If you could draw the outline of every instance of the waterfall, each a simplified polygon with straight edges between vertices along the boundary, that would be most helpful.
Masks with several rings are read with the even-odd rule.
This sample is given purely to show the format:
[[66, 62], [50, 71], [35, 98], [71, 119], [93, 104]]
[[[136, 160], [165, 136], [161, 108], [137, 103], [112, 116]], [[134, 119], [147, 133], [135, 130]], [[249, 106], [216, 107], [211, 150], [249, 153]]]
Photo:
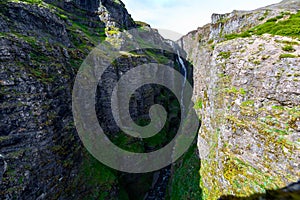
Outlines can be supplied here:
[[[153, 184], [151, 188], [146, 195], [145, 194], [144, 200], [148, 200], [165, 199], [168, 184], [169, 178], [170, 178], [172, 173], [172, 169], [171, 165], [161, 170], [160, 170], [153, 179]], [[184, 62], [180, 56], [179, 50], [176, 47], [174, 42], [170, 41], [170, 44], [173, 48], [175, 52], [177, 49], [177, 56], [178, 62], [181, 68], [180, 72], [184, 71], [183, 72], [184, 78], [182, 85], [181, 92], [181, 96], [180, 103], [182, 107], [182, 114], [183, 116], [185, 112], [184, 101], [184, 89], [187, 79], [187, 70]], [[173, 150], [174, 152], [175, 147], [174, 145]], [[175, 155], [174, 153], [171, 155]]]
[[4, 173], [7, 171], [7, 166], [8, 168], [7, 163], [5, 160], [5, 157], [4, 156], [0, 154], [0, 159], [3, 160], [3, 168], [2, 173], [0, 170], [0, 184]]
[[180, 56], [178, 49], [177, 51], [178, 59], [182, 69], [183, 69], [184, 75], [184, 80], [182, 85], [181, 96], [181, 100], [182, 112], [183, 110], [182, 114], [184, 114], [185, 109], [184, 102], [184, 90], [187, 78], [187, 70], [185, 65], [181, 57]]

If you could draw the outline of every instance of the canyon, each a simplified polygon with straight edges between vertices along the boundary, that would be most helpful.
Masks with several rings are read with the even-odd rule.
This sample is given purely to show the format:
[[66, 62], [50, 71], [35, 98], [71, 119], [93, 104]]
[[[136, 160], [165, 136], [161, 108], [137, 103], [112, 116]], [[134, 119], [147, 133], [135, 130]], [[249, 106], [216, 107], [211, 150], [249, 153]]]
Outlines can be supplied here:
[[[211, 23], [192, 31], [175, 42], [167, 40], [148, 24], [133, 20], [120, 0], [63, 0], [1, 0], [0, 5], [0, 190], [0, 199], [224, 199], [300, 199], [300, 86], [299, 79], [300, 73], [299, 0], [288, 0], [252, 11], [235, 11], [225, 14], [213, 14]], [[192, 99], [201, 124], [195, 141], [187, 152], [176, 162], [159, 171], [140, 174], [119, 172], [102, 164], [87, 151], [80, 139], [74, 123], [72, 109], [72, 95], [75, 79], [83, 62], [92, 50], [103, 41], [122, 53], [107, 69], [98, 85], [95, 106], [99, 123], [111, 141], [126, 150], [136, 152], [152, 152], [165, 146], [173, 139], [179, 126], [181, 117], [190, 107], [180, 108], [184, 99]], [[150, 85], [142, 86], [130, 100], [130, 115], [139, 126], [149, 125], [149, 108], [156, 103], [162, 105], [168, 113], [167, 122], [157, 136], [147, 139], [139, 140], [124, 134], [117, 125], [111, 112], [111, 95], [115, 85], [125, 73], [144, 63], [156, 63], [169, 66], [184, 75], [184, 81], [179, 83], [174, 80], [174, 74], [168, 74], [166, 81], [182, 89], [188, 82], [193, 88], [193, 94], [186, 94], [181, 91], [181, 98], [177, 99], [167, 88]], [[99, 51], [105, 64], [108, 52]], [[124, 52], [127, 46], [136, 50]], [[169, 50], [156, 49], [152, 44]]]

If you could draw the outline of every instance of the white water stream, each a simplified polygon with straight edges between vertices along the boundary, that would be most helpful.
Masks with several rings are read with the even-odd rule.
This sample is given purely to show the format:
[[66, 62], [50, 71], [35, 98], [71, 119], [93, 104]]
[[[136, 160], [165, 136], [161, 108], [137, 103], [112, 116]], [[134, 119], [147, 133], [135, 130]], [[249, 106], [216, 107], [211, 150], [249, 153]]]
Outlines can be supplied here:
[[181, 96], [181, 100], [182, 112], [183, 110], [182, 114], [184, 114], [185, 109], [184, 102], [184, 90], [187, 78], [187, 70], [185, 65], [181, 57], [180, 56], [178, 49], [177, 51], [178, 59], [181, 66], [184, 72], [184, 80], [182, 85]]

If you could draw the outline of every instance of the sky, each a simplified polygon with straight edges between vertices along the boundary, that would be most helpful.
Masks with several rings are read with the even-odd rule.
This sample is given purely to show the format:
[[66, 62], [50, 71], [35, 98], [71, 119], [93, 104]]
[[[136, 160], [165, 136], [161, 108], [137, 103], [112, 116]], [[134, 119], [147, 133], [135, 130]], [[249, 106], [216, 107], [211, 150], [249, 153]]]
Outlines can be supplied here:
[[282, 0], [253, 0], [249, 1], [241, 0], [122, 0], [126, 6], [127, 9], [132, 16], [135, 21], [141, 21], [145, 22], [149, 24], [154, 28], [169, 30], [174, 31], [181, 34], [186, 34], [191, 31], [210, 22], [212, 13], [226, 13], [230, 12], [234, 10], [251, 10], [262, 7], [272, 4], [280, 2]]

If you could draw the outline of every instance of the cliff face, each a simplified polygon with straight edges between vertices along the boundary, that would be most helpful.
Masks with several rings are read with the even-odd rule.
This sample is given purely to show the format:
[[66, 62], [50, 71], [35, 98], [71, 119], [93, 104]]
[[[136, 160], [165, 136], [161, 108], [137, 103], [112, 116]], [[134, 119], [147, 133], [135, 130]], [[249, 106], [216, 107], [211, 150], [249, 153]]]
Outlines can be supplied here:
[[[123, 4], [116, 1], [97, 2], [93, 1], [20, 1], [20, 2], [5, 0], [0, 2], [0, 101], [1, 105], [0, 124], [0, 199], [80, 199], [84, 197], [99, 198], [116, 198], [120, 189], [115, 174], [89, 157], [82, 147], [74, 126], [71, 105], [71, 99], [73, 83], [79, 66], [92, 47], [105, 39], [109, 27], [113, 27], [125, 29], [136, 25], [128, 14]], [[107, 191], [102, 193], [98, 191]]]
[[[258, 27], [248, 32], [243, 32], [261, 24], [264, 28], [268, 25], [283, 29], [280, 24], [289, 19], [291, 13], [296, 13], [300, 6], [300, 1], [282, 1], [284, 2], [249, 12], [235, 11], [229, 14], [222, 15], [214, 14], [212, 18], [212, 23], [198, 29], [183, 37], [179, 42], [188, 54], [188, 59], [194, 64], [194, 99], [199, 108], [198, 112], [202, 119], [202, 123], [198, 138], [198, 145], [201, 161], [201, 185], [204, 199], [216, 199], [223, 195], [233, 195], [243, 197], [256, 193], [262, 193], [269, 189], [277, 189], [299, 180], [300, 174], [299, 166], [300, 146], [300, 107], [299, 60], [298, 56], [300, 52], [299, 39], [294, 37], [278, 36], [267, 34], [257, 35], [256, 30], [263, 30]], [[293, 198], [287, 194], [286, 199]], [[271, 21], [276, 21], [273, 25]], [[297, 26], [297, 22], [293, 23]]]
[[[137, 25], [131, 18], [122, 2], [114, 0], [97, 1], [79, 0], [72, 1], [36, 0], [27, 0], [21, 1], [5, 0], [0, 2], [0, 109], [0, 199], [112, 199], [125, 198], [142, 199], [151, 186], [153, 174], [139, 175], [121, 174], [101, 164], [90, 156], [83, 147], [75, 129], [72, 113], [72, 91], [75, 77], [82, 62], [94, 47], [105, 40], [115, 49], [119, 50], [132, 44], [131, 39], [143, 44], [144, 46], [134, 46], [135, 49], [144, 48], [150, 48], [146, 50], [140, 50], [130, 53], [125, 53], [115, 60], [108, 69], [99, 84], [97, 96], [97, 112], [99, 122], [109, 134], [110, 139], [126, 149], [130, 150], [151, 151], [168, 143], [179, 123], [178, 100], [168, 94], [164, 88], [158, 88], [150, 85], [144, 87], [137, 92], [131, 100], [131, 107], [130, 114], [137, 123], [145, 123], [149, 118], [149, 106], [166, 100], [163, 104], [170, 113], [168, 122], [157, 139], [153, 138], [143, 144], [139, 141], [133, 138], [124, 137], [115, 123], [111, 114], [110, 101], [111, 93], [116, 83], [124, 73], [138, 65], [151, 62], [167, 64], [179, 70], [179, 62], [177, 55], [151, 49], [151, 44], [173, 49], [156, 31], [147, 26]], [[130, 32], [126, 32], [126, 37], [122, 38], [121, 30], [139, 27], [136, 39]], [[192, 69], [188, 68], [188, 79], [192, 83]], [[161, 196], [165, 195], [165, 191], [159, 191]], [[171, 74], [169, 82], [174, 81]], [[104, 57], [101, 61], [106, 62]]]

